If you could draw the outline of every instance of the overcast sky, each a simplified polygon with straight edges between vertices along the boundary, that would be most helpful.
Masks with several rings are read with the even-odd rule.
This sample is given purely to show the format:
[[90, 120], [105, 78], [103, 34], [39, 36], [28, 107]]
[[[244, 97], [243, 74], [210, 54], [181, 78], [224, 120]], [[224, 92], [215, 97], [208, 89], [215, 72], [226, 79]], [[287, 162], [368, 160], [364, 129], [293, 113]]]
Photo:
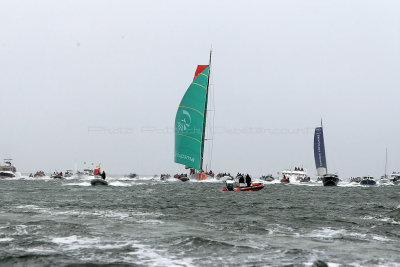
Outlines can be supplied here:
[[323, 117], [328, 167], [329, 172], [338, 172], [341, 177], [372, 175], [379, 177], [384, 173], [385, 147], [389, 152], [389, 172], [400, 169], [400, 1], [377, 0], [341, 1], [302, 0], [240, 1], [229, 0], [175, 1], [164, 0], [122, 1], [28, 1], [0, 0], [0, 122], [0, 158], [13, 158], [16, 166], [21, 172], [64, 170], [83, 166], [83, 162], [101, 163], [108, 172], [121, 174], [132, 172], [147, 174], [184, 172], [184, 167], [174, 163], [174, 121], [177, 107], [192, 79], [197, 64], [207, 64], [211, 45], [213, 50], [211, 94], [215, 103], [215, 117], [212, 167], [213, 171], [248, 172], [253, 174], [274, 173], [293, 166], [307, 167], [311, 176], [316, 174], [313, 155], [313, 130]]

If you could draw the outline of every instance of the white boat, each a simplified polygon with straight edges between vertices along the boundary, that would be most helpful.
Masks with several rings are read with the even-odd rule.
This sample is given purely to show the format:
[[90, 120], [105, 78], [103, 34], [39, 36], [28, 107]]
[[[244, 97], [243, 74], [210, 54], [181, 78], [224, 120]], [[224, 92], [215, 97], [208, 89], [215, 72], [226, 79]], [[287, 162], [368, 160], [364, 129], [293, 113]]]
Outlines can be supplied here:
[[290, 170], [285, 170], [281, 172], [283, 177], [289, 178], [290, 182], [297, 181], [301, 182], [302, 181], [309, 181], [310, 177], [308, 176], [307, 171], [305, 168], [297, 167], [293, 168], [288, 169]]
[[385, 184], [389, 183], [389, 176], [388, 175], [385, 175], [381, 176], [381, 177], [379, 181], [380, 184]]
[[1, 165], [0, 168], [0, 178], [11, 178], [16, 177], [16, 170], [15, 166], [12, 165], [12, 159], [4, 159], [4, 165]]
[[375, 181], [374, 177], [370, 176], [364, 176], [360, 182], [360, 185], [376, 185], [376, 181]]
[[387, 161], [388, 157], [387, 152], [387, 148], [386, 151], [385, 166], [385, 174], [382, 176], [381, 177], [379, 181], [380, 184], [385, 184], [389, 183], [389, 176], [387, 174]]
[[81, 178], [89, 176], [94, 176], [94, 170], [92, 169], [84, 169], [83, 171], [79, 171], [79, 170], [76, 172], [77, 176]]
[[391, 182], [397, 185], [398, 184], [400, 184], [400, 172], [393, 172], [390, 178], [390, 182]]
[[64, 175], [65, 178], [72, 177], [73, 175], [73, 171], [71, 170], [66, 170], [66, 171]]

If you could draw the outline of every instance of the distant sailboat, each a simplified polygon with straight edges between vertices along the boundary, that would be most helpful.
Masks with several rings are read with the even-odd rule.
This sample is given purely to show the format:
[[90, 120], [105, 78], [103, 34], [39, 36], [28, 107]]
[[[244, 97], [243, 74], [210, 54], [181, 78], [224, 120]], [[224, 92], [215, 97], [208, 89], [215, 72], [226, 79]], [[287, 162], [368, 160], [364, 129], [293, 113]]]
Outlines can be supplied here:
[[198, 65], [193, 81], [187, 90], [181, 101], [176, 114], [175, 123], [175, 162], [183, 165], [191, 169], [191, 176], [199, 180], [205, 180], [208, 176], [203, 170], [203, 162], [207, 109], [209, 82], [211, 59], [211, 50], [210, 55], [209, 65]]
[[334, 174], [328, 174], [327, 171], [327, 165], [326, 160], [324, 140], [323, 132], [322, 119], [321, 122], [321, 127], [316, 127], [315, 129], [314, 140], [314, 155], [317, 172], [317, 174], [321, 179], [323, 183], [324, 186], [335, 186], [338, 184], [339, 180], [338, 175]]
[[389, 183], [389, 176], [387, 174], [387, 166], [388, 158], [387, 147], [386, 149], [385, 164], [385, 173], [381, 178], [379, 182], [382, 183]]

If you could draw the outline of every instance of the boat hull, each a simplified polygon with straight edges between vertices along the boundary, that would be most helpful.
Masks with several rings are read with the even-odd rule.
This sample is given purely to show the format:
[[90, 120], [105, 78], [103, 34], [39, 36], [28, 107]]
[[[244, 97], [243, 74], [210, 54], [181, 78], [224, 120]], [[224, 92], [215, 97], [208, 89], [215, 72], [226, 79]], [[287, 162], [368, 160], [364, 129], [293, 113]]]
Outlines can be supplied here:
[[12, 172], [8, 171], [7, 171], [0, 171], [0, 178], [13, 178], [17, 176]]
[[299, 181], [302, 183], [310, 182], [310, 180], [311, 182], [310, 177], [307, 177], [303, 178]]
[[272, 176], [268, 176], [264, 177], [262, 177], [259, 179], [267, 182], [271, 182], [275, 180]]
[[323, 177], [322, 180], [324, 186], [337, 186], [338, 182], [339, 184], [339, 179], [340, 178], [336, 177], [326, 176], [328, 177]]
[[108, 185], [108, 182], [106, 180], [100, 179], [92, 179], [90, 182], [92, 186], [103, 185]]
[[376, 185], [376, 181], [372, 180], [362, 180], [360, 183], [360, 185]]
[[232, 190], [228, 190], [228, 188], [223, 188], [222, 191], [259, 191], [263, 189], [264, 188], [264, 184], [260, 183], [255, 183], [250, 186], [238, 187], [240, 186], [235, 187], [234, 186]]
[[206, 180], [208, 178], [208, 174], [207, 174], [203, 172], [201, 172], [193, 174], [193, 178], [197, 180]]

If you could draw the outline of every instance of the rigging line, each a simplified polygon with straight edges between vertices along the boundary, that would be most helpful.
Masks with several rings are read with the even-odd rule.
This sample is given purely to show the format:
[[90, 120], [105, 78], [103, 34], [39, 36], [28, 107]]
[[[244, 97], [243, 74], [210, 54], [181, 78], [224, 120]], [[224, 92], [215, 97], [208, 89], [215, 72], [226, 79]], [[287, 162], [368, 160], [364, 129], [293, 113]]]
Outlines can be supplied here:
[[[211, 136], [211, 142], [210, 147], [211, 145], [210, 154], [210, 162], [212, 162], [213, 156], [213, 147], [215, 122], [215, 88], [214, 83], [213, 76], [211, 76], [212, 88], [211, 92], [212, 98], [212, 107], [214, 112], [212, 112], [212, 119]], [[210, 167], [211, 169], [211, 164]]]

